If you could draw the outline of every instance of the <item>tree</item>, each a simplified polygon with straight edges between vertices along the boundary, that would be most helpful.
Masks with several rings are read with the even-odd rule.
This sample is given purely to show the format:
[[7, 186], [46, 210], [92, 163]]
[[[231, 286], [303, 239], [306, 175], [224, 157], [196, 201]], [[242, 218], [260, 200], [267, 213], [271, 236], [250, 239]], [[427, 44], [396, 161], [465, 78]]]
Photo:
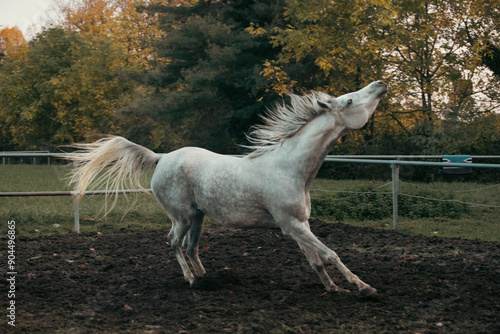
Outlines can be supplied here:
[[26, 42], [24, 37], [21, 31], [15, 26], [12, 28], [5, 28], [0, 31], [0, 61], [7, 56], [11, 59], [19, 59], [23, 57], [26, 49]]
[[[386, 53], [391, 39], [394, 10], [388, 1], [338, 1], [318, 0], [305, 2], [297, 0], [288, 0], [286, 4], [285, 18], [287, 25], [268, 31], [273, 45], [281, 49], [277, 59], [269, 59], [262, 74], [267, 77], [272, 88], [282, 95], [290, 91], [315, 90], [324, 91], [336, 96], [360, 89], [372, 81], [387, 78], [386, 71], [388, 64]], [[349, 134], [343, 137], [343, 142], [348, 138], [360, 137], [364, 140], [372, 140], [376, 132], [376, 118], [380, 118], [380, 112], [371, 118], [364, 131]]]
[[495, 75], [500, 76], [500, 66], [498, 65], [500, 61], [500, 41], [498, 37], [498, 32], [500, 29], [500, 0], [486, 0], [470, 1], [468, 0], [453, 4], [451, 4], [454, 15], [460, 24], [460, 32], [462, 40], [467, 43], [470, 49], [476, 52], [481, 56], [481, 60], [483, 64], [492, 71]]
[[[7, 80], [2, 74], [2, 68], [8, 60], [22, 60], [24, 57], [26, 52], [27, 46], [26, 42], [22, 33], [17, 27], [5, 28], [0, 31], [0, 81]], [[9, 150], [14, 148], [11, 143], [12, 141], [12, 135], [3, 124], [2, 120], [6, 119], [6, 113], [0, 103], [0, 144], [0, 149]]]
[[382, 51], [386, 48], [385, 40], [389, 35], [390, 30], [391, 6], [384, 1], [373, 1], [361, 2], [316, 0], [308, 3], [298, 0], [289, 0], [287, 4], [285, 14], [287, 24], [284, 28], [278, 27], [271, 31], [273, 45], [282, 49], [277, 60], [274, 64], [283, 68], [298, 84], [298, 91], [302, 88], [323, 90], [335, 95], [358, 89], [375, 79], [380, 79], [384, 69], [384, 55]]
[[97, 133], [113, 133], [117, 130], [113, 123], [114, 111], [121, 104], [120, 97], [131, 87], [131, 82], [122, 72], [125, 61], [123, 50], [115, 48], [110, 40], [102, 39], [86, 41], [76, 32], [68, 32], [61, 28], [51, 28], [41, 32], [31, 42], [25, 59], [7, 61], [1, 70], [0, 93], [0, 108], [3, 112], [1, 123], [12, 135], [12, 142], [20, 149], [50, 148], [55, 145], [84, 140]]
[[[351, 135], [351, 146], [360, 152], [366, 143], [386, 143], [387, 134], [399, 139], [413, 135], [414, 131], [423, 131], [427, 137], [433, 136], [433, 125], [439, 127], [442, 120], [454, 113], [459, 113], [459, 119], [463, 119], [499, 107], [493, 102], [498, 99], [495, 81], [484, 70], [484, 64], [494, 69], [495, 46], [498, 29], [498, 1], [474, 1], [454, 2], [439, 0], [408, 0], [397, 2], [375, 0], [351, 2], [319, 0], [306, 2], [290, 0], [286, 4], [285, 15], [287, 26], [270, 31], [274, 45], [281, 48], [278, 59], [269, 59], [263, 72], [271, 82], [271, 87], [281, 93], [291, 90], [312, 89], [327, 91], [335, 95], [358, 89], [372, 80], [383, 78], [390, 85], [390, 96], [382, 104], [383, 113], [375, 113], [364, 130]], [[479, 103], [481, 94], [489, 96], [489, 104]]]
[[162, 4], [167, 0], [73, 0], [68, 3], [61, 3], [58, 8], [63, 17], [62, 26], [71, 31], [79, 32], [83, 37], [96, 39], [105, 38], [111, 38], [116, 47], [120, 46], [126, 50], [127, 60], [130, 65], [136, 65], [142, 68], [149, 68], [153, 57], [152, 43], [160, 37], [161, 33], [157, 21], [159, 16], [142, 10], [147, 4]]
[[[193, 6], [155, 6], [144, 9], [162, 13], [162, 28], [165, 32], [162, 39], [156, 44], [157, 56], [164, 59], [147, 78], [149, 85], [155, 89], [155, 95], [147, 97], [140, 105], [124, 110], [124, 116], [131, 117], [135, 114], [144, 114], [143, 105], [151, 109], [148, 115], [158, 123], [155, 133], [164, 137], [155, 141], [155, 147], [164, 150], [170, 150], [182, 145], [193, 145], [205, 147], [220, 152], [236, 152], [237, 148], [235, 144], [243, 140], [242, 132], [248, 129], [248, 123], [262, 108], [265, 98], [266, 81], [260, 75], [263, 61], [275, 53], [267, 38], [254, 39], [245, 29], [253, 22], [263, 26], [272, 25], [274, 21], [280, 18], [280, 1], [257, 1], [207, 2], [201, 1]], [[130, 134], [135, 131], [129, 128]]]
[[[477, 64], [477, 73], [472, 82], [470, 96], [478, 96], [477, 100], [481, 106], [482, 111], [492, 111], [497, 110], [500, 106], [498, 102], [500, 98], [500, 40], [498, 36], [498, 31], [500, 31], [500, 0], [480, 0], [478, 1], [470, 1], [460, 2], [462, 6], [456, 4], [452, 7], [454, 15], [460, 24], [460, 28], [458, 35], [468, 52], [475, 55], [475, 64]], [[490, 70], [493, 75], [488, 75]]]

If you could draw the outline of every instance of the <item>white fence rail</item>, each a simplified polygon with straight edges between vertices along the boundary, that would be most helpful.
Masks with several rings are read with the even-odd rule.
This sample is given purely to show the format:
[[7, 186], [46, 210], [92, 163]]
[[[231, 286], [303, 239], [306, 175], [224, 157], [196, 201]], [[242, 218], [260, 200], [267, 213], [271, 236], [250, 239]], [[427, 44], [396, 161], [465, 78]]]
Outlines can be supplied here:
[[[33, 160], [33, 164], [36, 164], [36, 157], [38, 157], [38, 154], [49, 154], [51, 153], [47, 151], [24, 151], [22, 152], [14, 151], [12, 152], [0, 152], [0, 156], [2, 157], [2, 164], [4, 165], [7, 163], [5, 162], [10, 163], [10, 158], [21, 157], [25, 157], [30, 156]], [[50, 166], [50, 159], [53, 155], [49, 155], [48, 158], [48, 163]]]
[[[324, 162], [378, 164], [390, 165], [392, 172], [392, 187], [393, 209], [393, 229], [398, 230], [398, 203], [399, 181], [399, 170], [401, 165], [422, 166], [449, 167], [472, 168], [500, 168], [500, 164], [470, 163], [432, 162], [426, 161], [410, 161], [402, 159], [441, 159], [443, 156], [432, 155], [428, 156], [420, 155], [348, 155], [344, 156], [328, 155]], [[0, 197], [44, 196], [72, 196], [74, 199], [74, 230], [79, 233], [80, 231], [79, 208], [75, 191], [43, 191], [41, 192], [0, 192]], [[44, 152], [0, 152], [0, 157], [4, 158], [9, 157], [45, 157], [64, 156], [64, 154], [59, 154]], [[85, 192], [85, 195], [103, 195], [115, 193], [113, 191], [91, 190]], [[483, 159], [500, 159], [500, 156], [472, 156], [472, 160]], [[140, 189], [127, 189], [119, 193], [130, 194], [144, 192]], [[145, 190], [151, 192], [150, 188]]]

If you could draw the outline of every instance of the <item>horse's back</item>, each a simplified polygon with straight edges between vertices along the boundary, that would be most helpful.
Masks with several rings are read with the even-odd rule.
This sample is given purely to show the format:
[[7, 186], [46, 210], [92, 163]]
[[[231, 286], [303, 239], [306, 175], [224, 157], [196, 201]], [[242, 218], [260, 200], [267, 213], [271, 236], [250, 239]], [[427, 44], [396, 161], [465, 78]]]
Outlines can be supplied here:
[[204, 149], [195, 147], [185, 147], [175, 151], [162, 155], [159, 161], [152, 177], [151, 186], [155, 194], [166, 193], [176, 189], [180, 190], [187, 187], [191, 187], [196, 180], [201, 177], [200, 172], [203, 166], [211, 163], [209, 162], [215, 160], [225, 157]]
[[185, 147], [175, 151], [162, 155], [158, 163], [153, 176], [152, 187], [157, 186], [174, 179], [181, 181], [188, 181], [193, 182], [193, 179], [197, 178], [210, 176], [211, 171], [208, 170], [214, 165], [227, 166], [234, 164], [238, 158], [222, 155], [197, 147]]

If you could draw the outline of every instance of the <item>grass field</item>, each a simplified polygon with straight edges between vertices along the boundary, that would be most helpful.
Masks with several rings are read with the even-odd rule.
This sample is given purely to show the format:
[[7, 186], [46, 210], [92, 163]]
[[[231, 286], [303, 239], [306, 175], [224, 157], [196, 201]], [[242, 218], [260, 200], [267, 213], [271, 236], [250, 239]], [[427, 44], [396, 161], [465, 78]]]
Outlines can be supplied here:
[[[411, 183], [401, 182], [398, 199], [399, 208], [398, 223], [398, 230], [403, 233], [411, 233], [429, 236], [454, 237], [492, 241], [500, 241], [500, 184], [485, 184], [465, 182], [455, 182]], [[317, 179], [311, 190], [313, 216], [329, 222], [338, 221], [354, 225], [388, 229], [393, 229], [392, 204], [392, 186], [391, 182], [369, 181], [336, 181]], [[323, 211], [322, 207], [324, 202], [330, 210]], [[472, 203], [480, 205], [464, 204]]]
[[[400, 187], [399, 206], [399, 231], [403, 233], [415, 233], [429, 236], [456, 237], [494, 241], [500, 241], [500, 184], [485, 184], [465, 182], [411, 183], [402, 182]], [[314, 182], [311, 190], [312, 206], [312, 218], [318, 218], [330, 222], [339, 221], [355, 225], [386, 229], [392, 228], [392, 201], [390, 181], [339, 181], [319, 179]], [[0, 231], [3, 235], [7, 232], [7, 220], [15, 220], [17, 235], [34, 235], [63, 234], [73, 231], [74, 218], [73, 199], [69, 197], [0, 197], [0, 218], [3, 222]], [[124, 229], [134, 230], [141, 229], [155, 229], [169, 223], [165, 213], [158, 203], [147, 194], [120, 196], [117, 206], [110, 214], [103, 218], [104, 196], [87, 196], [80, 203], [81, 232], [104, 233]], [[61, 166], [19, 165], [1, 165], [0, 170], [0, 192], [70, 190], [64, 179], [70, 168]], [[149, 182], [145, 182], [144, 186], [149, 187]], [[464, 203], [474, 203], [480, 206]]]

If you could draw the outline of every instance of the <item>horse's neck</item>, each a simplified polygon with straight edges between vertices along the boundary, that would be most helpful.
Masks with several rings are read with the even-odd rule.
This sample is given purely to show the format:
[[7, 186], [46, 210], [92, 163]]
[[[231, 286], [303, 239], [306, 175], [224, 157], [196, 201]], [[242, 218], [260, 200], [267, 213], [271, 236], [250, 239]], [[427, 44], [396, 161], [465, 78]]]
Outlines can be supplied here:
[[334, 142], [340, 137], [345, 130], [344, 126], [338, 125], [333, 114], [324, 114], [312, 120], [306, 125], [296, 134], [292, 137], [286, 140], [281, 146], [271, 153], [275, 156], [273, 160], [281, 160], [280, 164], [284, 169], [293, 174], [297, 181], [308, 191], [311, 183], [317, 174], [325, 158]]

